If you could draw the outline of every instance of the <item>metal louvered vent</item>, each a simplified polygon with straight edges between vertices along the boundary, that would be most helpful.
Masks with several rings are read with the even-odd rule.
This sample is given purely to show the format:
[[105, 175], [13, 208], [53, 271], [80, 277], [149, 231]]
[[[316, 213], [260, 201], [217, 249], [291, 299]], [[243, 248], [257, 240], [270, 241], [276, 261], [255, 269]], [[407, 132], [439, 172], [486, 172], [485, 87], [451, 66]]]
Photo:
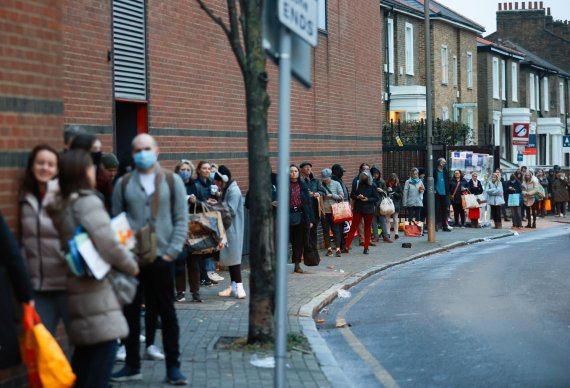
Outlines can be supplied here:
[[145, 9], [144, 0], [113, 0], [113, 50], [114, 82], [115, 98], [122, 98], [140, 100], [146, 100], [146, 56], [145, 33]]

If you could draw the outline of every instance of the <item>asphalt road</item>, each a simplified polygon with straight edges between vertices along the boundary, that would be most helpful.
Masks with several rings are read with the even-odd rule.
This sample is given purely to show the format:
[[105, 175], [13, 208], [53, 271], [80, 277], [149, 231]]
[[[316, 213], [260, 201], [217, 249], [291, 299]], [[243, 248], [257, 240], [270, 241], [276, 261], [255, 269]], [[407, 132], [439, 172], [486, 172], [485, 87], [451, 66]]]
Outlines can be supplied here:
[[[488, 387], [570, 387], [570, 227], [565, 226], [469, 246], [392, 268], [366, 280], [350, 290], [350, 298], [338, 299], [318, 316], [325, 321], [320, 331], [341, 367], [355, 387], [463, 387], [467, 386]], [[351, 326], [335, 328], [343, 319]]]

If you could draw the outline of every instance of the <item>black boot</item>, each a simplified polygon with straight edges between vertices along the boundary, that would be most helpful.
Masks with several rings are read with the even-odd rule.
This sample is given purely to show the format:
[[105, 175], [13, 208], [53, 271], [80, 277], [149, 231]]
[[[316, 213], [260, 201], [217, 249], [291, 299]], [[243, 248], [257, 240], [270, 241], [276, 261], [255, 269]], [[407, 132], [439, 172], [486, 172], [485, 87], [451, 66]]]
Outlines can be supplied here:
[[524, 227], [527, 228], [532, 228], [531, 221], [529, 217], [528, 224]]
[[532, 228], [536, 228], [536, 217], [533, 218]]

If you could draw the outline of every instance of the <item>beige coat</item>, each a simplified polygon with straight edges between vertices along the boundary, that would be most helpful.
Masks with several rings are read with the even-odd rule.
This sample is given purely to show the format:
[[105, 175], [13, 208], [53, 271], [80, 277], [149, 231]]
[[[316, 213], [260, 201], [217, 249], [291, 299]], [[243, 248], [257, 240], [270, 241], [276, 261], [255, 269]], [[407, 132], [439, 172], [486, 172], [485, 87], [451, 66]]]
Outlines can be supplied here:
[[521, 187], [522, 185], [522, 190], [524, 205], [529, 207], [533, 205], [535, 201], [535, 195], [538, 193], [540, 184], [536, 178], [532, 177], [531, 181], [527, 183], [524, 178]]
[[[101, 281], [89, 278], [80, 278], [70, 274], [67, 281], [69, 298], [69, 310], [71, 322], [68, 333], [73, 345], [91, 345], [119, 338], [125, 338], [128, 334], [128, 326], [120, 305], [110, 283], [106, 278]], [[54, 214], [54, 221], [61, 235], [62, 244], [67, 244], [68, 240], [72, 238], [76, 226], [80, 225], [84, 227], [97, 248], [99, 254], [115, 268], [129, 274], [134, 274], [138, 272], [138, 266], [132, 253], [123, 247], [109, 225], [110, 219], [100, 198], [92, 191], [83, 191], [72, 195], [67, 205], [63, 204], [63, 209]]]

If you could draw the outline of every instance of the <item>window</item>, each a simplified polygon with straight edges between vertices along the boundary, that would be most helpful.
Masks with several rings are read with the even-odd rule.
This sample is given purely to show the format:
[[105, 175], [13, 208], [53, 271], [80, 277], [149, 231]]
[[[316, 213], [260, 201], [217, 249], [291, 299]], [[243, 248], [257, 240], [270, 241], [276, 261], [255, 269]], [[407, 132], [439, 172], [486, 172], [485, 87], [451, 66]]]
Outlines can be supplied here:
[[518, 69], [517, 64], [513, 62], [511, 65], [511, 75], [512, 81], [511, 79], [512, 86], [511, 84], [512, 90], [512, 101], [514, 102], [518, 102]]
[[413, 35], [413, 25], [406, 22], [405, 27], [405, 56], [406, 74], [410, 75], [414, 75], [414, 62], [413, 58], [414, 54], [413, 43], [414, 42]]
[[548, 77], [544, 77], [543, 80], [543, 99], [544, 111], [549, 111], [549, 90]]
[[494, 99], [498, 99], [500, 98], [499, 89], [499, 62], [498, 58], [494, 57], [492, 59], [492, 71], [493, 93], [493, 97]]
[[324, 32], [328, 31], [327, 30], [327, 0], [318, 0], [318, 13], [317, 17], [318, 29]]
[[506, 64], [504, 60], [501, 60], [501, 96], [502, 100], [506, 100]]
[[467, 88], [472, 89], [473, 87], [473, 57], [471, 52], [467, 52]]
[[540, 93], [539, 80], [538, 75], [534, 77], [534, 88], [535, 92], [534, 95], [535, 101], [534, 105], [536, 106], [536, 110], [540, 110]]
[[388, 50], [387, 55], [388, 65], [388, 69], [389, 73], [394, 73], [394, 31], [393, 19], [389, 18], [388, 20], [387, 18], [387, 28]]
[[441, 56], [442, 80], [442, 84], [448, 84], [448, 51], [447, 46], [443, 45], [442, 44], [441, 51]]
[[449, 119], [449, 114], [448, 107], [443, 107], [442, 110], [442, 120], [444, 121]]
[[145, 0], [113, 0], [112, 4], [113, 22], [112, 34], [113, 46], [113, 77], [115, 97], [119, 98], [144, 101], [147, 97], [146, 92], [147, 86], [146, 81], [146, 45]]
[[452, 67], [453, 76], [452, 74], [453, 80], [453, 86], [457, 87], [458, 85], [458, 67], [457, 56], [454, 55], [452, 58]]
[[565, 114], [565, 101], [564, 84], [565, 83], [561, 82], [559, 84], [559, 96], [560, 110], [560, 114]]
[[529, 86], [530, 86], [529, 90], [530, 108], [531, 110], [535, 110], [536, 109], [535, 102], [536, 101], [535, 94], [535, 89], [534, 74], [530, 74], [529, 77]]

